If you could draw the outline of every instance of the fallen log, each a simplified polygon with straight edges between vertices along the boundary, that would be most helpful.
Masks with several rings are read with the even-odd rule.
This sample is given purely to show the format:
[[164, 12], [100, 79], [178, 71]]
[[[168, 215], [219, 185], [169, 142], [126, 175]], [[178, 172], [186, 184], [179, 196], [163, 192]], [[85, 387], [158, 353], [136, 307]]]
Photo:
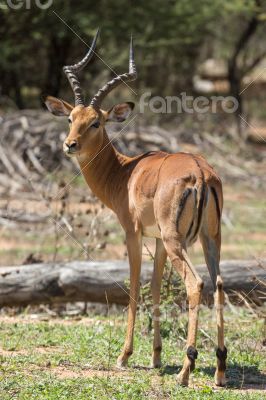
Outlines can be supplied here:
[[[124, 305], [128, 303], [128, 290], [125, 282], [130, 274], [127, 261], [84, 262], [76, 261], [77, 262], [46, 264], [46, 263], [0, 268], [0, 307], [33, 304], [65, 302], [82, 301], [106, 303], [106, 294], [109, 302]], [[262, 260], [260, 264], [256, 261], [230, 260], [221, 263], [221, 270], [224, 280], [225, 291], [229, 294], [233, 291], [250, 292], [255, 288], [265, 291], [266, 266], [266, 260]], [[203, 298], [207, 299], [212, 294], [213, 290], [206, 266], [200, 265], [195, 267], [205, 282]], [[144, 264], [142, 269], [141, 282], [145, 283], [151, 280], [152, 264]]]

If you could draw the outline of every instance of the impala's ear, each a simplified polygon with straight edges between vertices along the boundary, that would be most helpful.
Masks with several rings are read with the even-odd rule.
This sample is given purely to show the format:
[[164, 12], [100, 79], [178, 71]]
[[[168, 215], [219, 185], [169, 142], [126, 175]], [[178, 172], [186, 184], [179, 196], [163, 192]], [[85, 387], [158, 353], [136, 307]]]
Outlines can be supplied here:
[[122, 122], [126, 120], [131, 114], [134, 108], [135, 104], [131, 102], [128, 102], [124, 103], [118, 104], [114, 106], [108, 111], [107, 112], [107, 117], [106, 122], [110, 121], [115, 122]]
[[72, 110], [73, 110], [73, 106], [72, 106], [68, 103], [60, 99], [50, 96], [49, 96], [45, 98], [45, 103], [49, 111], [53, 114], [57, 116], [69, 116]]

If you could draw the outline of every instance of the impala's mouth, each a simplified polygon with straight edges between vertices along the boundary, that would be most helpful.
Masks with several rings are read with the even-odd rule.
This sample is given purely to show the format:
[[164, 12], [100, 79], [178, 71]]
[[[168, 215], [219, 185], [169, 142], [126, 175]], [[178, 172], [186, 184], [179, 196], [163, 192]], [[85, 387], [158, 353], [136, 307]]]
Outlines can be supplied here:
[[75, 156], [79, 153], [79, 149], [77, 147], [76, 149], [70, 148], [65, 144], [63, 146], [63, 152], [64, 152], [66, 156], [71, 157]]
[[74, 151], [64, 151], [64, 152], [66, 156], [72, 158], [70, 157], [74, 157], [79, 153], [77, 151], [73, 152]]

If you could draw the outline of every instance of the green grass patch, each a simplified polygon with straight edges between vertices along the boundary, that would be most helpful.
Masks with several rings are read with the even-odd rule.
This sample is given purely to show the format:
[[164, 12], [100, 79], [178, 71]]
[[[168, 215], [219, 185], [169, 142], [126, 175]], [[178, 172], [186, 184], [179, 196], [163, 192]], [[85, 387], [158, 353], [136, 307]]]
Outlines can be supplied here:
[[[0, 323], [0, 399], [7, 399], [87, 399], [212, 399], [265, 399], [266, 375], [266, 365], [265, 348], [262, 344], [264, 326], [262, 321], [239, 308], [232, 312], [227, 310], [225, 314], [226, 328], [226, 343], [229, 351], [227, 377], [229, 386], [225, 389], [215, 389], [213, 381], [215, 362], [216, 328], [214, 312], [204, 307], [201, 312], [197, 348], [199, 352], [196, 369], [192, 375], [189, 389], [180, 387], [176, 383], [176, 375], [180, 369], [184, 355], [187, 326], [187, 315], [180, 312], [173, 319], [165, 318], [162, 322], [163, 350], [163, 367], [159, 370], [149, 369], [153, 334], [148, 328], [148, 315], [140, 313], [136, 328], [135, 349], [126, 371], [117, 371], [114, 366], [123, 344], [126, 324], [125, 315], [113, 315], [107, 318], [101, 317], [94, 317], [89, 320], [73, 321], [60, 320], [56, 322], [48, 321], [23, 322], [23, 318], [17, 318], [16, 323], [4, 321]], [[246, 387], [255, 389], [247, 392]]]

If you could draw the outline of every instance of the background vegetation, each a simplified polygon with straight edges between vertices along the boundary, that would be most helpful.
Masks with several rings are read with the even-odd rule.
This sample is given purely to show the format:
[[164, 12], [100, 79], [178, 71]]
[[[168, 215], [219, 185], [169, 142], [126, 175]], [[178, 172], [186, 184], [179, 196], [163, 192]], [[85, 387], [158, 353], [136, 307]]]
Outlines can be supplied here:
[[[140, 91], [150, 89], [154, 94], [167, 95], [177, 95], [181, 90], [193, 91], [193, 79], [202, 61], [208, 58], [216, 58], [224, 61], [227, 66], [227, 76], [230, 82], [230, 92], [239, 99], [241, 79], [262, 61], [265, 54], [266, 13], [265, 2], [261, 0], [234, 0], [227, 2], [220, 0], [174, 0], [158, 1], [122, 0], [110, 1], [106, 0], [92, 1], [57, 0], [46, 10], [38, 8], [33, 0], [29, 7], [23, 6], [18, 10], [3, 8], [0, 13], [0, 47], [1, 51], [0, 64], [0, 94], [15, 103], [18, 108], [38, 107], [41, 94], [66, 96], [70, 93], [66, 79], [62, 79], [62, 66], [80, 58], [85, 52], [98, 26], [101, 28], [101, 37], [97, 52], [102, 59], [117, 72], [125, 71], [127, 67], [129, 37], [133, 32], [136, 48], [136, 58], [139, 74], [136, 84]], [[113, 73], [95, 56], [93, 62], [84, 74], [82, 80], [87, 90], [88, 95], [92, 95], [99, 84]]]

